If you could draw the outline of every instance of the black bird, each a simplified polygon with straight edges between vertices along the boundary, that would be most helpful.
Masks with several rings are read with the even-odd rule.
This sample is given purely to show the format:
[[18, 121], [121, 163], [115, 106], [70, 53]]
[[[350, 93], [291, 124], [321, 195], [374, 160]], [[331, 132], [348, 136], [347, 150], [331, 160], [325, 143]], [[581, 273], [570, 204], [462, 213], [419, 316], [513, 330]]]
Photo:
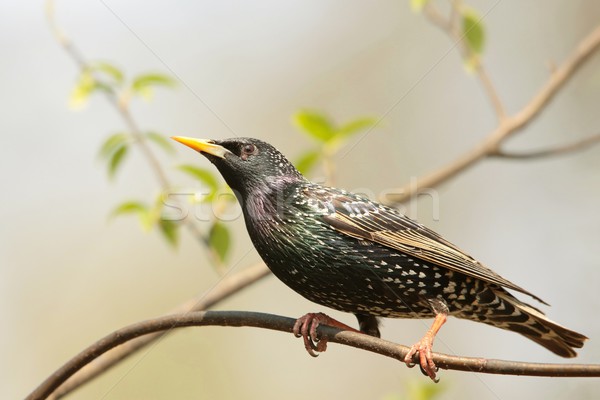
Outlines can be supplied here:
[[[410, 366], [416, 353], [422, 369], [430, 378], [435, 379], [436, 367], [432, 359], [432, 346], [436, 334], [449, 315], [484, 323], [519, 333], [563, 357], [576, 357], [575, 348], [581, 348], [587, 337], [563, 327], [545, 317], [541, 311], [517, 299], [505, 289], [511, 289], [528, 295], [545, 304], [541, 299], [502, 277], [431, 230], [393, 209], [347, 191], [310, 182], [277, 150], [269, 144], [253, 138], [237, 138], [221, 140], [204, 140], [181, 137], [172, 137], [177, 141], [197, 150], [216, 166], [239, 200], [251, 240], [265, 263], [278, 278], [295, 291], [313, 302], [356, 315], [361, 332], [379, 337], [378, 317], [403, 318], [434, 318], [433, 325], [420, 341], [413, 346], [404, 361]], [[326, 343], [317, 341], [316, 328], [320, 323], [355, 330], [321, 313], [312, 313], [298, 319], [294, 328], [296, 336], [303, 336], [306, 349], [312, 355], [325, 349]]]

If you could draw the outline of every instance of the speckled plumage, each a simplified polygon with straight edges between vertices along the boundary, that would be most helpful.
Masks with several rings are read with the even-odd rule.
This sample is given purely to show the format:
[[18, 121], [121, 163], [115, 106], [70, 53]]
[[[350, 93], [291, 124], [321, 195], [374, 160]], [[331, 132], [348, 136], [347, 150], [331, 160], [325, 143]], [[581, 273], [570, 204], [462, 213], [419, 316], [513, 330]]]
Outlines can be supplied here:
[[505, 289], [512, 289], [541, 300], [522, 288], [503, 278], [434, 232], [390, 208], [355, 194], [307, 181], [281, 153], [265, 142], [247, 137], [209, 142], [227, 149], [216, 155], [201, 151], [219, 170], [236, 194], [242, 206], [248, 232], [257, 251], [274, 274], [297, 293], [318, 304], [357, 315], [362, 331], [379, 336], [376, 317], [404, 318], [432, 318], [442, 314], [481, 322], [520, 333], [563, 357], [576, 356], [574, 349], [582, 347], [585, 336], [567, 329], [547, 319], [542, 312], [520, 301]]

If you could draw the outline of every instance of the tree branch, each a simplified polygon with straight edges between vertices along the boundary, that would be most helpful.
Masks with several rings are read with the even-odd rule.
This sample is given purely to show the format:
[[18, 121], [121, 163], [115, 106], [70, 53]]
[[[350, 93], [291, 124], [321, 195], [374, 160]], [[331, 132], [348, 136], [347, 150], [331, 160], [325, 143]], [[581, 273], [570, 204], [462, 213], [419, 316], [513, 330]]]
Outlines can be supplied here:
[[529, 160], [567, 154], [582, 150], [588, 149], [593, 145], [600, 142], [600, 133], [592, 136], [556, 147], [547, 149], [525, 152], [510, 152], [502, 150], [498, 150], [497, 152], [490, 154], [490, 156], [501, 158], [520, 160]]
[[600, 26], [596, 27], [586, 38], [585, 37], [563, 64], [554, 71], [546, 83], [521, 110], [513, 116], [505, 118], [484, 140], [449, 164], [419, 179], [416, 183], [408, 184], [386, 195], [382, 201], [389, 204], [403, 203], [418, 194], [421, 190], [441, 184], [467, 169], [472, 167], [485, 158], [497, 155], [506, 139], [521, 131], [541, 113], [560, 89], [573, 77], [575, 73], [600, 47]]
[[[169, 332], [173, 329], [190, 326], [225, 326], [236, 327], [249, 326], [291, 333], [296, 319], [263, 313], [236, 311], [205, 311], [171, 315], [133, 324], [112, 333], [93, 344], [71, 359], [48, 378], [25, 399], [36, 400], [46, 399], [58, 386], [84, 366], [102, 354], [139, 336], [164, 332]], [[600, 377], [600, 365], [531, 363], [490, 359], [453, 356], [440, 353], [433, 353], [433, 360], [439, 368], [494, 374], [565, 377]], [[365, 350], [402, 361], [409, 350], [408, 347], [366, 335], [321, 325], [317, 331], [320, 338], [325, 338], [329, 341]]]

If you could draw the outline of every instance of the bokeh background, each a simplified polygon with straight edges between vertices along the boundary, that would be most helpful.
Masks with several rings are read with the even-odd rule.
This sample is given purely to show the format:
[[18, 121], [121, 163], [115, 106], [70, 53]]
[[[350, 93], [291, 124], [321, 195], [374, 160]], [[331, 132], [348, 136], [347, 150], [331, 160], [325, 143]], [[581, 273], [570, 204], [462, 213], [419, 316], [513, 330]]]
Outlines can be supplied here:
[[[366, 188], [377, 194], [449, 162], [477, 142], [495, 126], [495, 116], [477, 80], [467, 72], [448, 38], [402, 1], [273, 1], [249, 2], [85, 1], [57, 1], [56, 19], [89, 59], [111, 61], [131, 75], [146, 71], [175, 72], [182, 82], [176, 90], [158, 90], [152, 103], [134, 102], [133, 112], [143, 129], [197, 137], [255, 136], [273, 143], [292, 159], [316, 144], [291, 124], [291, 114], [306, 107], [324, 111], [339, 122], [365, 115], [384, 117], [378, 129], [354, 137], [337, 159], [337, 185], [352, 190]], [[0, 235], [0, 399], [22, 398], [67, 359], [98, 338], [123, 325], [162, 314], [184, 300], [210, 289], [222, 276], [208, 264], [196, 241], [184, 232], [178, 250], [171, 249], [157, 233], [142, 234], [136, 218], [107, 219], [114, 205], [130, 198], [148, 199], [156, 194], [157, 185], [142, 157], [134, 152], [113, 183], [106, 178], [106, 167], [97, 157], [99, 146], [109, 134], [124, 130], [123, 122], [101, 96], [93, 97], [87, 107], [74, 113], [66, 104], [78, 70], [53, 39], [46, 24], [42, 2], [3, 2], [0, 14], [0, 169], [2, 192]], [[407, 211], [495, 269], [499, 273], [545, 299], [554, 306], [544, 309], [554, 320], [591, 337], [576, 361], [586, 363], [600, 362], [600, 299], [598, 295], [600, 256], [600, 147], [572, 155], [533, 162], [486, 161], [437, 189], [439, 209], [426, 196]], [[426, 378], [390, 359], [333, 344], [319, 359], [311, 359], [294, 336], [256, 329], [195, 328], [178, 331], [70, 396], [74, 399], [302, 398], [403, 399], [410, 387]], [[519, 110], [547, 79], [551, 62], [560, 62], [600, 20], [599, 1], [474, 1], [467, 2], [485, 16], [487, 39], [484, 61], [510, 113]], [[511, 149], [522, 150], [555, 145], [599, 132], [600, 56], [596, 55], [561, 92], [538, 120], [508, 144]], [[442, 398], [489, 399], [528, 398], [596, 398], [600, 389], [598, 379], [525, 378], [442, 371]], [[451, 319], [442, 330], [434, 348], [445, 353], [542, 362], [562, 362], [560, 358], [518, 335], [466, 321]], [[220, 305], [220, 309], [263, 311], [290, 316], [321, 310], [270, 276]], [[227, 264], [236, 271], [259, 260], [244, 230], [243, 220], [231, 221], [235, 247]], [[385, 320], [383, 337], [408, 345], [420, 338], [431, 321]], [[174, 158], [160, 157], [166, 167], [185, 162], [208, 163], [182, 146]], [[190, 186], [199, 185], [174, 172], [171, 179]], [[324, 309], [343, 321], [354, 324], [354, 317]]]

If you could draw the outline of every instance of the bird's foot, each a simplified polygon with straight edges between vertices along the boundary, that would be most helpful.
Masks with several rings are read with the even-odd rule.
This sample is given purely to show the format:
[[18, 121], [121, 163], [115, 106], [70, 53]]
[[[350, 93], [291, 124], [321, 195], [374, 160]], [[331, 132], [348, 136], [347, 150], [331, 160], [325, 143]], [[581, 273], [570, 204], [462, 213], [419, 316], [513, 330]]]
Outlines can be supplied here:
[[303, 338], [306, 351], [313, 357], [317, 357], [318, 353], [326, 351], [327, 347], [327, 338], [319, 338], [317, 332], [317, 327], [322, 324], [338, 328], [344, 330], [348, 330], [360, 333], [361, 332], [332, 318], [323, 313], [309, 313], [297, 319], [292, 331], [296, 337], [301, 337]]
[[409, 368], [416, 366], [413, 362], [413, 358], [418, 352], [419, 365], [424, 375], [426, 375], [436, 383], [439, 382], [439, 378], [436, 378], [436, 373], [438, 369], [433, 360], [432, 352], [433, 340], [434, 339], [433, 335], [426, 334], [422, 339], [411, 347], [404, 359], [404, 361]]

